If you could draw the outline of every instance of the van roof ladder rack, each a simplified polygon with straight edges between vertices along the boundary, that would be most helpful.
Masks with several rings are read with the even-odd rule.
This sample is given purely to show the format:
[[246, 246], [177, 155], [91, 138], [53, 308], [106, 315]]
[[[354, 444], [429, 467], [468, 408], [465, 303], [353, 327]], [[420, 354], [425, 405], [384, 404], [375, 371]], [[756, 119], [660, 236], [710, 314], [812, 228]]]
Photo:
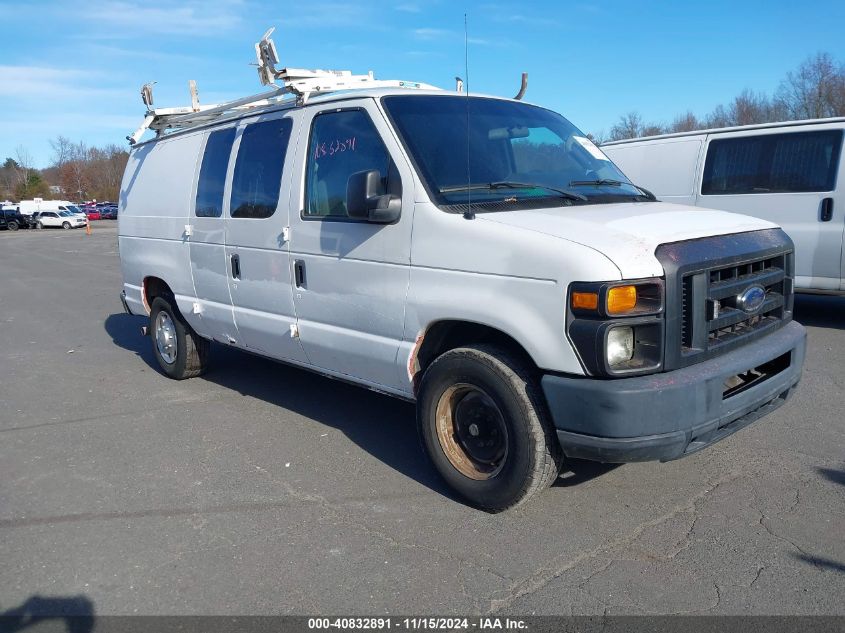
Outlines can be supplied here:
[[192, 102], [191, 106], [166, 108], [153, 107], [152, 85], [156, 82], [146, 83], [141, 90], [142, 101], [147, 107], [144, 120], [139, 128], [132, 134], [126, 137], [131, 146], [137, 143], [148, 129], [155, 131], [157, 137], [171, 131], [188, 129], [243, 112], [243, 110], [272, 105], [289, 96], [293, 96], [291, 104], [304, 105], [312, 95], [316, 94], [368, 88], [390, 88], [439, 89], [428, 84], [398, 80], [376, 80], [372, 71], [362, 75], [354, 75], [349, 70], [314, 70], [291, 68], [276, 69], [279, 60], [275, 45], [270, 36], [275, 29], [271, 27], [255, 46], [259, 82], [265, 86], [272, 86], [273, 90], [220, 104], [200, 105], [195, 81], [191, 80], [189, 84]]

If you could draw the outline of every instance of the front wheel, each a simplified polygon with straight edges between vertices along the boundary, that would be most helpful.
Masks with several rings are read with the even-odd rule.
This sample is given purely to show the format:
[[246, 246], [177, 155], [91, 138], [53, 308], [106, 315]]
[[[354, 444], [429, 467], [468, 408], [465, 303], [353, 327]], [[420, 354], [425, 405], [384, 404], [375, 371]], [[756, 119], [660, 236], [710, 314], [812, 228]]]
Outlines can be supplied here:
[[487, 511], [498, 512], [517, 506], [551, 485], [561, 470], [562, 455], [532, 368], [528, 364], [496, 347], [479, 345], [451, 350], [438, 357], [426, 370], [421, 383], [417, 404], [418, 424], [424, 446], [438, 471], [451, 486], [472, 504]]
[[19, 228], [17, 222], [13, 221], [9, 222], [7, 226], [10, 231], [17, 231]]
[[201, 375], [207, 369], [210, 343], [196, 333], [184, 319], [172, 298], [156, 297], [151, 305], [150, 330], [154, 355], [165, 374], [174, 379], [180, 380]]
[[67, 230], [71, 228], [71, 224], [69, 222], [65, 221], [62, 225], [62, 228]]
[[39, 220], [36, 224], [36, 229], [38, 229], [40, 230], [44, 228], [43, 223], [40, 221]]

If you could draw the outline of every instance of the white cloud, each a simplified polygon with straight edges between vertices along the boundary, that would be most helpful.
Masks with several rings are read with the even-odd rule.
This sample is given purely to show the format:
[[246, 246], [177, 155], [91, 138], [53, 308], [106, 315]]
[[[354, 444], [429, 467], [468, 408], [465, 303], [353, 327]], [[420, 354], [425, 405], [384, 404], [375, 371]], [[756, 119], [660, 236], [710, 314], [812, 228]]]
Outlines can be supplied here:
[[304, 3], [293, 12], [287, 11], [281, 19], [286, 28], [345, 26], [349, 27], [373, 29], [379, 30], [385, 28], [383, 21], [379, 19], [372, 6], [362, 2], [317, 2], [309, 4]]
[[168, 53], [149, 50], [147, 46], [136, 48], [125, 48], [102, 44], [91, 43], [83, 45], [86, 49], [96, 54], [111, 57], [117, 57], [129, 59], [136, 59], [184, 63], [201, 61], [201, 57], [180, 54], [176, 53]]
[[96, 73], [75, 69], [66, 69], [50, 67], [1, 65], [0, 70], [0, 96], [7, 104], [11, 103], [36, 100], [66, 98], [85, 98], [123, 95], [122, 91], [99, 87], [91, 84], [99, 77]]
[[431, 28], [417, 28], [412, 31], [413, 36], [418, 40], [427, 41], [442, 39], [450, 36], [454, 36], [454, 33], [443, 29]]
[[243, 8], [243, 0], [191, 0], [180, 4], [174, 3], [157, 3], [112, 0], [104, 3], [90, 3], [81, 13], [80, 17], [90, 22], [96, 22], [113, 29], [125, 29], [124, 34], [151, 33], [163, 35], [203, 35], [212, 37], [239, 25], [241, 21], [239, 9]]
[[[463, 41], [464, 37], [463, 33], [441, 29], [433, 28], [418, 28], [412, 30], [411, 35], [417, 40], [423, 42], [446, 41]], [[505, 38], [491, 39], [472, 37], [468, 37], [466, 43], [470, 45], [498, 47], [507, 47], [512, 45], [512, 41]]]
[[394, 7], [394, 9], [401, 12], [414, 13], [421, 13], [421, 8], [418, 4], [412, 3], [404, 3], [398, 5]]
[[509, 14], [493, 16], [493, 20], [497, 22], [511, 24], [520, 24], [528, 26], [555, 26], [559, 24], [557, 20], [552, 19], [548, 17], [532, 16], [527, 16], [523, 14], [513, 13]]

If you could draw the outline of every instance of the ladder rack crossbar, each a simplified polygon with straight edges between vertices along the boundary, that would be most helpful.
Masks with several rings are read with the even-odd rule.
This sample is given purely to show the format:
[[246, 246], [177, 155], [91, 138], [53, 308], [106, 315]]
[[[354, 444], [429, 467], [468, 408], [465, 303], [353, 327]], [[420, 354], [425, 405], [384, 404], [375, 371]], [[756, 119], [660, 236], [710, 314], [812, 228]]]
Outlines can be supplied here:
[[293, 96], [292, 104], [304, 105], [312, 95], [368, 88], [386, 88], [439, 89], [427, 84], [397, 80], [376, 80], [371, 72], [361, 75], [354, 75], [349, 70], [314, 70], [294, 68], [275, 69], [275, 65], [278, 61], [275, 45], [269, 37], [274, 29], [270, 29], [255, 46], [258, 63], [259, 80], [263, 85], [272, 86], [273, 90], [220, 104], [200, 106], [195, 82], [189, 82], [192, 106], [167, 108], [153, 108], [152, 83], [145, 84], [142, 90], [142, 99], [147, 106], [145, 117], [140, 127], [126, 139], [132, 144], [136, 144], [147, 130], [154, 130], [157, 136], [162, 136], [168, 131], [184, 130], [239, 114], [245, 110], [283, 103], [282, 98], [289, 95]]

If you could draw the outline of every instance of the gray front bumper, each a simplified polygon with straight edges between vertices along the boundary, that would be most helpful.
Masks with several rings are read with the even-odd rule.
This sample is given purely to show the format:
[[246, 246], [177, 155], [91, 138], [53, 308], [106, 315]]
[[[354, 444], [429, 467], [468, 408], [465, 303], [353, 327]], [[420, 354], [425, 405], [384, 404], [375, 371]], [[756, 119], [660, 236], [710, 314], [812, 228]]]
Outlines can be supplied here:
[[[800, 379], [806, 346], [806, 331], [799, 323], [790, 322], [779, 330], [750, 344], [713, 359], [675, 371], [622, 379], [571, 378], [555, 375], [544, 375], [541, 384], [557, 430], [558, 438], [566, 456], [610, 463], [677, 459], [701, 449], [735, 432], [780, 406]], [[724, 384], [728, 378], [782, 357], [787, 364], [780, 371], [734, 395], [723, 399]]]

